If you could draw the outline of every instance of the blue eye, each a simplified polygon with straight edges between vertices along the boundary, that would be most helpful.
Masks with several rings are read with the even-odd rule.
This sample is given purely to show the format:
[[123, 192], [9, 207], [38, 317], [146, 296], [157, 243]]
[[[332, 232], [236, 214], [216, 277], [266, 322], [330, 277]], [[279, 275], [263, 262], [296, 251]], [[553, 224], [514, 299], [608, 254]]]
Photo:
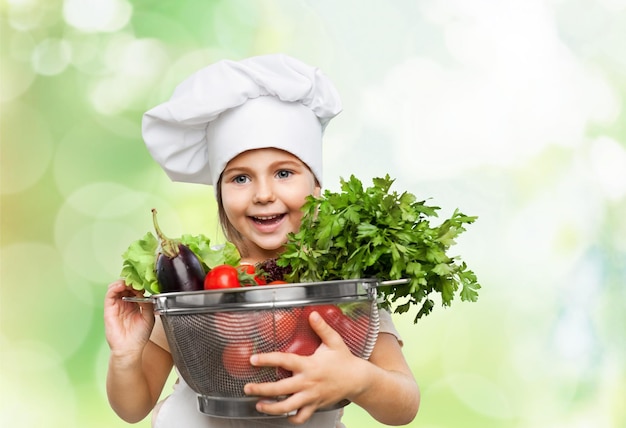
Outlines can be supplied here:
[[248, 177], [244, 175], [237, 175], [239, 176], [235, 176], [232, 181], [237, 184], [245, 184], [247, 181], [248, 183]]
[[281, 179], [290, 177], [292, 174], [292, 172], [288, 170], [281, 170], [277, 172], [276, 176]]

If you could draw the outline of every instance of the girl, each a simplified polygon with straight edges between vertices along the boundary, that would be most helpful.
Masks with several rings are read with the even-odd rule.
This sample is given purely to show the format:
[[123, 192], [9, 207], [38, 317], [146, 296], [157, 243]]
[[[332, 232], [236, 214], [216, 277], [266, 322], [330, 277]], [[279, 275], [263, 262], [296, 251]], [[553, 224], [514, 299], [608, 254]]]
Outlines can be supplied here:
[[[225, 234], [239, 249], [244, 263], [252, 264], [278, 256], [289, 232], [298, 231], [302, 214], [300, 209], [307, 196], [321, 194], [322, 133], [329, 120], [341, 111], [339, 98], [331, 82], [317, 69], [284, 55], [266, 55], [237, 62], [222, 61], [201, 70], [179, 85], [171, 99], [146, 113], [143, 122], [143, 136], [151, 154], [173, 180], [214, 185], [219, 207], [219, 215]], [[104, 311], [106, 337], [111, 350], [107, 378], [107, 393], [111, 407], [125, 421], [133, 423], [142, 420], [152, 411], [152, 426], [156, 428], [178, 427], [193, 428], [279, 426], [341, 427], [342, 410], [315, 411], [346, 399], [362, 407], [382, 424], [405, 425], [415, 418], [420, 400], [419, 390], [401, 351], [401, 342], [388, 313], [381, 310], [380, 334], [369, 361], [353, 356], [338, 334], [315, 312], [310, 315], [309, 324], [322, 340], [322, 344], [311, 357], [276, 352], [251, 356], [250, 363], [256, 366], [281, 367], [292, 372], [293, 376], [273, 383], [247, 384], [243, 390], [247, 395], [265, 397], [288, 396], [282, 401], [259, 400], [256, 410], [269, 415], [286, 415], [280, 418], [250, 419], [213, 418], [198, 411], [196, 395], [182, 379], [178, 380], [171, 395], [157, 403], [174, 364], [163, 329], [151, 305], [124, 301], [122, 297], [140, 294], [118, 280], [107, 289]]]

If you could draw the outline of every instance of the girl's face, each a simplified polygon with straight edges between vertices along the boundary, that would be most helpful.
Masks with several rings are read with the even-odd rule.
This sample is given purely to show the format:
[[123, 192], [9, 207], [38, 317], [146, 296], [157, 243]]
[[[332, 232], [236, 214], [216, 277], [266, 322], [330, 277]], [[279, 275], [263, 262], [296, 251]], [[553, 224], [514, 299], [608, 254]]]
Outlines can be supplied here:
[[279, 149], [263, 148], [244, 152], [230, 161], [223, 172], [221, 180], [221, 194], [224, 213], [232, 225], [244, 238], [247, 252], [246, 257], [252, 261], [260, 261], [277, 256], [285, 242], [288, 233], [295, 232], [299, 229], [302, 216], [301, 208], [307, 196], [320, 194], [320, 188], [310, 170], [298, 157]]

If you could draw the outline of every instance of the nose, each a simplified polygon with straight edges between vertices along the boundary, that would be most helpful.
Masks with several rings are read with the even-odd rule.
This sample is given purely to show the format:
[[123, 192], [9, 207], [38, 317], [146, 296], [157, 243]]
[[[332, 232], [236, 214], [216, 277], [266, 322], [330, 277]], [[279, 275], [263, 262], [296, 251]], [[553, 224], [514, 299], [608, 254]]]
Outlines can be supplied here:
[[255, 189], [255, 193], [253, 198], [253, 202], [257, 204], [266, 204], [274, 201], [275, 199], [274, 190], [271, 182], [263, 179], [257, 181], [257, 185]]

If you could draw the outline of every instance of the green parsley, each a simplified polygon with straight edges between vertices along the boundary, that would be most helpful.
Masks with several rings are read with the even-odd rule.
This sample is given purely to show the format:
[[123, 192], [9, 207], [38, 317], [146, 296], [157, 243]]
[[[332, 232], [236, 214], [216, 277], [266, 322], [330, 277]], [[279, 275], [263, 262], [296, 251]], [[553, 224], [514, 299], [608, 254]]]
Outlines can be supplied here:
[[382, 280], [408, 279], [408, 284], [380, 286], [378, 290], [382, 306], [396, 313], [405, 313], [414, 305], [420, 306], [414, 321], [432, 312], [434, 304], [431, 294], [439, 292], [443, 306], [450, 306], [457, 292], [462, 301], [476, 301], [480, 287], [475, 274], [456, 257], [449, 256], [448, 251], [460, 234], [466, 230], [465, 225], [473, 223], [477, 217], [466, 216], [457, 210], [447, 219], [437, 226], [431, 224], [430, 219], [437, 216], [438, 207], [427, 205], [408, 192], [400, 193], [390, 190], [394, 180], [387, 175], [383, 178], [374, 178], [372, 187], [364, 189], [360, 180], [353, 176], [347, 181], [341, 178], [341, 191], [337, 193], [326, 190], [320, 198], [308, 197], [303, 207], [304, 215], [299, 231], [289, 235], [285, 250], [278, 258], [277, 264], [284, 267], [291, 266], [292, 272], [288, 276], [289, 282], [304, 282], [340, 279], [375, 278]]

